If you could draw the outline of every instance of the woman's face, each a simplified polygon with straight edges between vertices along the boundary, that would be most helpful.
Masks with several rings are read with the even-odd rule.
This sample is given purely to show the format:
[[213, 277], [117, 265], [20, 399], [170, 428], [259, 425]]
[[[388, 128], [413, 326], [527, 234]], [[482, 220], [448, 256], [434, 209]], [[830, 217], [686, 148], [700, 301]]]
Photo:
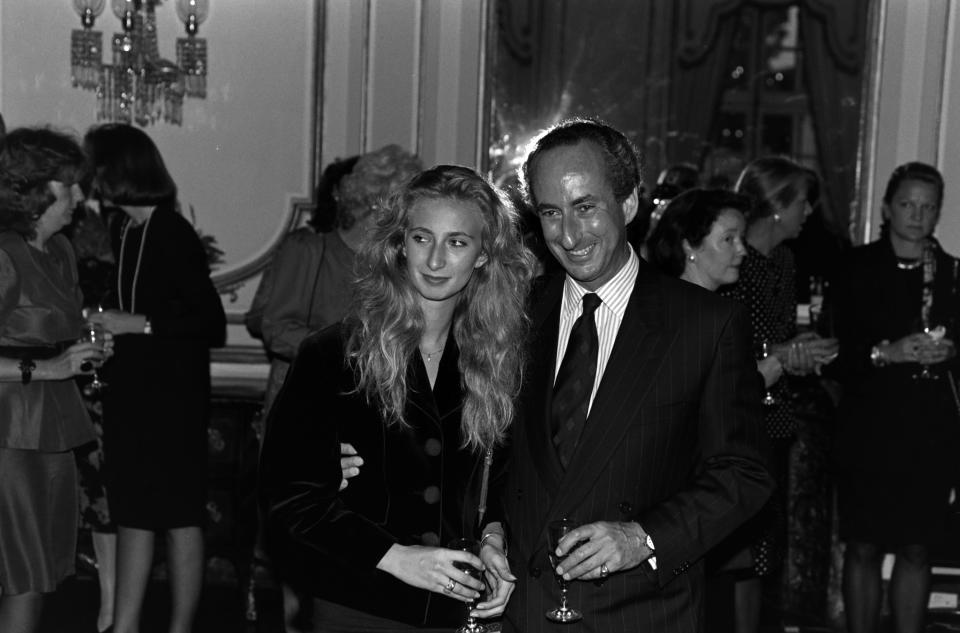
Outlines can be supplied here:
[[917, 180], [904, 180], [899, 186], [892, 197], [890, 202], [883, 205], [883, 217], [888, 220], [892, 238], [907, 242], [922, 242], [933, 233], [939, 218], [940, 206], [937, 189], [933, 184]]
[[73, 211], [77, 204], [83, 200], [83, 195], [79, 185], [75, 183], [66, 183], [59, 181], [49, 181], [48, 188], [55, 197], [54, 202], [45, 210], [37, 220], [36, 227], [37, 233], [46, 237], [51, 236], [70, 224]]
[[800, 233], [806, 219], [812, 212], [812, 208], [808, 200], [808, 190], [806, 185], [802, 183], [798, 185], [798, 192], [796, 198], [788, 205], [778, 212], [780, 229], [783, 234], [783, 239], [789, 239], [796, 238]]
[[714, 290], [720, 286], [736, 282], [739, 276], [739, 267], [745, 254], [744, 240], [745, 220], [741, 212], [735, 209], [725, 209], [720, 213], [698, 248], [687, 247], [687, 252], [693, 255], [693, 259], [687, 258], [684, 277], [710, 290]]
[[455, 298], [466, 286], [474, 271], [486, 263], [487, 257], [482, 248], [482, 234], [483, 224], [480, 211], [474, 204], [452, 199], [424, 199], [414, 204], [408, 215], [408, 227], [405, 232], [404, 247], [408, 277], [423, 300], [441, 302]]

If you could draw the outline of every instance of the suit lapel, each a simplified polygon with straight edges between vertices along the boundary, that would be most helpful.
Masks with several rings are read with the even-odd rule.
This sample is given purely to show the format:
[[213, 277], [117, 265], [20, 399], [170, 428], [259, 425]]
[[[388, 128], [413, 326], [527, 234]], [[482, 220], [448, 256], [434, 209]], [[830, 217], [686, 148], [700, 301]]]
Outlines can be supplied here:
[[563, 471], [551, 439], [549, 418], [556, 361], [556, 354], [563, 283], [564, 276], [557, 276], [551, 280], [534, 309], [533, 320], [534, 336], [527, 378], [528, 382], [525, 400], [524, 423], [530, 457], [542, 481], [551, 495], [557, 490], [563, 476]]
[[421, 411], [427, 419], [439, 427], [442, 420], [462, 407], [463, 393], [458, 366], [459, 352], [451, 330], [448, 336], [440, 362], [434, 387], [431, 389], [426, 369], [419, 353], [415, 352], [407, 378], [409, 388], [408, 403]]
[[[444, 420], [447, 416], [459, 412], [462, 408], [464, 393], [459, 370], [459, 350], [453, 335], [451, 327], [438, 368], [438, 373], [432, 393], [433, 400], [440, 420]], [[429, 387], [429, 379], [426, 375], [426, 371], [421, 362], [424, 379]]]

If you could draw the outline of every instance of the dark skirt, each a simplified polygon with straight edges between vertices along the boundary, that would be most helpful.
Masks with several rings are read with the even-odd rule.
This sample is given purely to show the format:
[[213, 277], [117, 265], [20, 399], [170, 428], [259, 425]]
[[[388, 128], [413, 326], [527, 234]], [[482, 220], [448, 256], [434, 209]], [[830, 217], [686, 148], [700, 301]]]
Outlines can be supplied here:
[[78, 508], [76, 465], [72, 451], [50, 453], [30, 450], [0, 448], [0, 585], [3, 595], [14, 595], [31, 592], [52, 593], [59, 583], [74, 573]]
[[206, 427], [193, 419], [170, 420], [168, 424], [156, 425], [148, 418], [121, 420], [108, 420], [104, 440], [108, 494], [111, 520], [115, 526], [149, 530], [163, 530], [204, 525], [206, 515], [207, 483], [207, 448]]
[[945, 538], [950, 509], [949, 504], [950, 482], [945, 479], [940, 482], [919, 478], [903, 477], [893, 473], [854, 471], [842, 473], [838, 483], [838, 506], [840, 522], [840, 537], [844, 540], [893, 546], [906, 545], [920, 545], [935, 546]]

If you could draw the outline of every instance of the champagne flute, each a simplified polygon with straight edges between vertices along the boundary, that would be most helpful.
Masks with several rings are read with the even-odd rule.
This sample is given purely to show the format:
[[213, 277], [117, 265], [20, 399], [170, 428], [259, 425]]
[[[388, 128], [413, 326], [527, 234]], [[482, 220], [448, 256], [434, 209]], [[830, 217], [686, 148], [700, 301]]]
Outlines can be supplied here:
[[[772, 345], [765, 339], [760, 343], [758, 356], [760, 360], [768, 358], [772, 353]], [[765, 390], [765, 394], [762, 400], [762, 404], [769, 406], [775, 405], [778, 401], [773, 395], [768, 386]]]
[[577, 527], [577, 523], [571, 519], [566, 518], [550, 522], [548, 526], [548, 541], [549, 549], [548, 558], [553, 568], [555, 577], [561, 590], [561, 603], [559, 607], [546, 613], [546, 617], [553, 622], [568, 623], [577, 621], [582, 618], [582, 614], [578, 611], [569, 607], [567, 603], [567, 581], [560, 575], [556, 574], [556, 569], [576, 547], [572, 548], [563, 556], [558, 556], [555, 552], [562, 537]]
[[[457, 629], [456, 633], [487, 633], [487, 628], [482, 624], [478, 623], [474, 617], [470, 615], [479, 598], [467, 604], [467, 612], [466, 620], [463, 626]], [[474, 540], [465, 538], [460, 538], [452, 541], [448, 544], [448, 549], [464, 551], [479, 556], [480, 547], [478, 542]], [[473, 578], [483, 582], [483, 574], [481, 570], [466, 562], [456, 561], [453, 564], [455, 568], [466, 573]]]
[[[929, 337], [934, 345], [938, 344], [941, 339], [946, 335], [946, 329], [943, 325], [933, 326], [927, 326], [923, 328], [923, 332]], [[939, 378], [938, 374], [930, 371], [930, 365], [925, 363], [921, 363], [921, 373], [913, 375], [914, 379], [935, 380]]]
[[[84, 325], [81, 338], [81, 342], [85, 342], [92, 343], [98, 346], [101, 352], [105, 349], [105, 330], [100, 324], [88, 321]], [[84, 387], [84, 394], [89, 397], [98, 392], [107, 386], [106, 382], [100, 380], [97, 369], [99, 362], [94, 362], [94, 369], [91, 382]]]

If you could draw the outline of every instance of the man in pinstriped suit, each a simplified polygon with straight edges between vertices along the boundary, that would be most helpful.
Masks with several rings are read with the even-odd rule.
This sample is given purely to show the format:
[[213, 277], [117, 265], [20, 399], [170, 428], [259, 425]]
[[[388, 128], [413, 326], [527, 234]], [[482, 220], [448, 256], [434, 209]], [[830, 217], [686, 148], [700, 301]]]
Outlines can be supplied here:
[[[762, 453], [759, 378], [752, 358], [748, 318], [742, 308], [694, 285], [658, 274], [638, 258], [626, 241], [626, 226], [638, 211], [639, 160], [624, 135], [597, 121], [576, 120], [559, 124], [540, 139], [524, 166], [524, 181], [540, 220], [546, 244], [566, 273], [546, 278], [531, 302], [534, 333], [518, 423], [514, 426], [508, 476], [503, 498], [510, 535], [510, 560], [518, 581], [504, 621], [504, 631], [595, 631], [694, 632], [702, 630], [703, 555], [763, 506], [773, 487]], [[589, 300], [596, 327], [592, 390], [584, 390], [584, 418], [562, 435], [551, 413], [558, 370], [588, 293], [599, 295]], [[581, 622], [555, 625], [543, 614], [559, 605], [559, 589], [547, 556], [546, 527], [551, 520], [574, 517], [580, 526], [561, 541], [558, 554], [571, 553], [557, 570], [569, 578], [569, 604], [584, 613]]]

